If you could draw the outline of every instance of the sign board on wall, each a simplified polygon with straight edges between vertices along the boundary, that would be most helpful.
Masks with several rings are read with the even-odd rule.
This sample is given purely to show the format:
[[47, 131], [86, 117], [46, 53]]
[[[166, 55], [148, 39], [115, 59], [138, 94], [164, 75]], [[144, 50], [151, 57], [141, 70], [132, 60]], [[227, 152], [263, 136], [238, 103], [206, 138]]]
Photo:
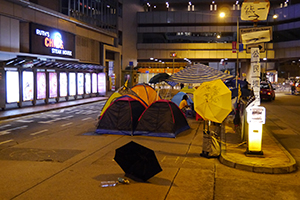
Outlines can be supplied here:
[[57, 29], [37, 24], [31, 22], [30, 27], [30, 52], [32, 53], [46, 55], [65, 57], [71, 58], [75, 58], [75, 37], [73, 34]]

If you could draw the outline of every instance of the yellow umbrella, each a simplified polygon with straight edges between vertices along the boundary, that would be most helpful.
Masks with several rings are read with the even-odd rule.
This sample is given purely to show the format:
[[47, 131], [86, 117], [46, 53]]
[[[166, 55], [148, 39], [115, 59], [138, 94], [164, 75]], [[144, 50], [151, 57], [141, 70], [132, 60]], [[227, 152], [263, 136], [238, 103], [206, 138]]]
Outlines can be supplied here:
[[209, 120], [214, 122], [221, 123], [227, 116], [231, 111], [231, 92], [225, 84], [219, 79], [214, 81], [206, 82], [203, 83], [195, 90], [194, 95], [194, 108], [197, 113], [205, 120]]

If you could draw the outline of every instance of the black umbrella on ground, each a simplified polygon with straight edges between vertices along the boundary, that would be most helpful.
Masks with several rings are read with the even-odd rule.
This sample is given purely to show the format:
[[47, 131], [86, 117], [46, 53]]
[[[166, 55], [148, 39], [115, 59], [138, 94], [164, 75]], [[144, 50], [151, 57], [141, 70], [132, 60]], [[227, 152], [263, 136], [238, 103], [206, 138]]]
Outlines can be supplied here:
[[146, 182], [148, 179], [152, 177], [158, 173], [162, 171], [162, 170], [159, 163], [153, 150], [150, 149], [132, 141], [117, 149], [116, 150], [114, 159], [124, 171], [126, 176], [135, 180], [139, 181], [141, 180]]
[[166, 73], [160, 73], [154, 76], [150, 79], [149, 83], [154, 83], [154, 84], [164, 81], [170, 77], [171, 76]]

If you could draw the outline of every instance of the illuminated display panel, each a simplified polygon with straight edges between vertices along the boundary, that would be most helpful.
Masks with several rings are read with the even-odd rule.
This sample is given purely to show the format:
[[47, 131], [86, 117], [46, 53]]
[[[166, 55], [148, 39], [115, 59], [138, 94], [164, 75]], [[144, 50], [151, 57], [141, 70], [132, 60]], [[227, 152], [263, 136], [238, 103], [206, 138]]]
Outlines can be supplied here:
[[97, 93], [97, 75], [98, 74], [94, 73], [92, 75], [92, 93]]
[[49, 74], [49, 96], [50, 98], [54, 98], [57, 97], [57, 73], [52, 72], [50, 73]]
[[33, 92], [34, 88], [33, 83], [34, 82], [33, 77], [33, 72], [27, 71], [23, 71], [23, 86], [22, 84], [23, 92], [23, 101], [26, 101], [33, 100]]
[[98, 93], [105, 93], [106, 91], [106, 82], [105, 73], [99, 73], [98, 76]]
[[37, 99], [45, 99], [46, 97], [46, 74], [43, 72], [37, 72]]
[[90, 73], [86, 73], [85, 76], [85, 90], [86, 94], [90, 94], [91, 92], [91, 77]]
[[69, 73], [69, 95], [73, 95], [72, 96], [76, 95], [76, 74], [74, 73]]
[[59, 56], [73, 58], [75, 57], [75, 37], [73, 34], [57, 29], [37, 24], [31, 22], [30, 27], [30, 42], [30, 49], [31, 53], [41, 54], [46, 55]]
[[6, 88], [7, 94], [6, 99], [7, 103], [19, 102], [19, 72], [15, 71], [7, 71], [6, 74]]
[[82, 95], [84, 92], [84, 74], [82, 73], [78, 73], [77, 76], [77, 85], [78, 95]]
[[60, 73], [60, 96], [63, 97], [67, 96], [67, 73]]

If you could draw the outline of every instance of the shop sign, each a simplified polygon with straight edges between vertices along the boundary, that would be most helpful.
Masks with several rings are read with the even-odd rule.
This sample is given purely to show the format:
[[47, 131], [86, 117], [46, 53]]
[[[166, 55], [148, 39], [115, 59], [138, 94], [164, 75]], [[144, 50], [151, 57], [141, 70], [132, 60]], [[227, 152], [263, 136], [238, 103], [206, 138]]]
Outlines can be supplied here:
[[57, 29], [32, 23], [31, 26], [31, 53], [60, 56], [65, 57], [70, 57], [74, 58], [75, 57], [74, 53], [75, 47], [75, 37], [74, 35], [64, 31]]

